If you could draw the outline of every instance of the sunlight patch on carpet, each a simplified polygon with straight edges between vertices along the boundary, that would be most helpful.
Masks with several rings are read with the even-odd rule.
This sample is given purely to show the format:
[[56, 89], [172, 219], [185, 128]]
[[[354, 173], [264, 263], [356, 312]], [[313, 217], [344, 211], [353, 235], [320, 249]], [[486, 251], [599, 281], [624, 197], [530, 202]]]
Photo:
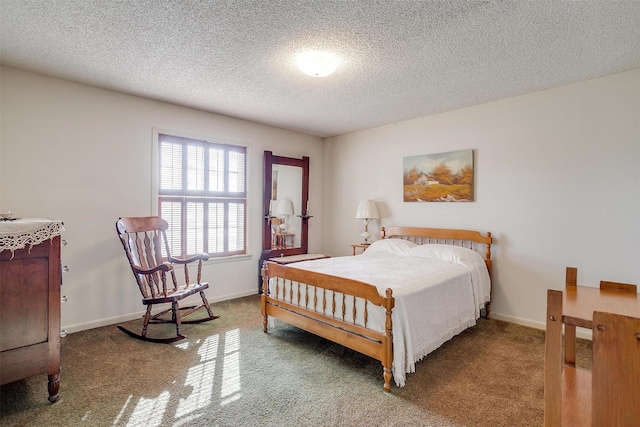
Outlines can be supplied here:
[[181, 398], [176, 411], [175, 418], [180, 418], [207, 406], [211, 403], [213, 394], [214, 377], [215, 369], [215, 361], [209, 361], [190, 368], [189, 369], [185, 383], [185, 386], [190, 386], [193, 392], [185, 399]]
[[115, 419], [113, 423], [114, 426], [119, 424], [119, 422], [123, 415], [130, 402], [133, 397], [132, 395], [129, 395], [126, 401], [122, 407], [120, 411]]
[[[188, 369], [183, 387], [191, 393], [186, 397], [180, 397], [175, 410], [173, 425], [177, 426], [193, 424], [198, 419], [202, 417], [206, 408], [211, 405], [214, 400], [214, 393], [216, 386], [220, 386], [220, 405], [224, 406], [241, 398], [240, 361], [240, 329], [235, 329], [226, 332], [223, 338], [220, 334], [212, 335], [203, 340], [176, 344], [175, 347], [184, 350], [197, 346], [197, 353], [200, 357], [200, 361]], [[165, 390], [156, 398], [140, 397], [126, 425], [130, 427], [155, 426], [160, 426], [167, 415], [167, 409], [169, 405], [171, 396], [170, 392]], [[130, 408], [134, 395], [129, 395], [112, 425], [120, 425], [123, 418]], [[223, 370], [216, 382], [216, 367]]]
[[239, 357], [240, 353], [240, 344], [239, 329], [235, 329], [227, 332], [225, 336], [225, 345], [221, 394], [222, 401], [221, 404], [225, 405], [240, 398], [241, 383], [240, 380], [240, 361]]
[[192, 393], [185, 399], [180, 399], [175, 416], [178, 419], [207, 406], [211, 403], [213, 394], [216, 359], [219, 343], [219, 335], [214, 335], [206, 338], [198, 350], [201, 360], [200, 364], [189, 368], [184, 386], [192, 388]]
[[136, 406], [127, 424], [127, 427], [153, 427], [161, 425], [170, 398], [170, 394], [168, 391], [163, 391], [157, 398], [146, 399], [148, 398], [141, 397]]

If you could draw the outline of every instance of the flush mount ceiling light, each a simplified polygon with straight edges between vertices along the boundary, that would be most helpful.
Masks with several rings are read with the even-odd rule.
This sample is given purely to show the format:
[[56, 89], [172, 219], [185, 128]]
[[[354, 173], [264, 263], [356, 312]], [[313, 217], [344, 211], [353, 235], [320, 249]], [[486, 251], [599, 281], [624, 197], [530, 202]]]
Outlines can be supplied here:
[[333, 55], [325, 52], [317, 51], [309, 51], [298, 55], [296, 61], [301, 71], [308, 75], [315, 77], [324, 77], [333, 73], [337, 67], [337, 58]]

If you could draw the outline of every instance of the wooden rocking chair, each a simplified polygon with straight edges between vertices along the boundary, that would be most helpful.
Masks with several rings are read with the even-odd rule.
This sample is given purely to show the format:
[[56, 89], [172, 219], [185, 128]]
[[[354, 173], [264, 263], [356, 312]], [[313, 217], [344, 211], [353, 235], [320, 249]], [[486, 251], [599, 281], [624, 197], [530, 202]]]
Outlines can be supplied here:
[[[181, 332], [181, 324], [205, 322], [220, 317], [213, 314], [204, 293], [209, 286], [208, 282], [201, 282], [202, 261], [208, 260], [209, 256], [205, 254], [195, 255], [185, 259], [178, 258], [171, 256], [166, 235], [168, 223], [160, 217], [133, 217], [129, 218], [120, 218], [116, 223], [116, 229], [139, 287], [142, 297], [142, 303], [147, 306], [144, 318], [142, 331], [140, 335], [130, 331], [122, 326], [117, 327], [132, 337], [151, 342], [170, 343], [186, 338]], [[176, 324], [176, 336], [167, 338], [153, 338], [147, 337], [147, 329], [150, 324], [171, 323]], [[203, 303], [197, 306], [179, 307], [178, 301], [199, 292]], [[181, 319], [204, 307], [209, 317], [185, 322]], [[190, 283], [188, 264], [197, 261], [197, 283]], [[174, 265], [184, 266], [185, 284], [179, 285], [175, 274]], [[153, 315], [151, 313], [153, 305], [171, 303], [171, 307]], [[170, 271], [172, 286], [167, 287], [167, 275]], [[161, 317], [170, 312], [171, 319]]]

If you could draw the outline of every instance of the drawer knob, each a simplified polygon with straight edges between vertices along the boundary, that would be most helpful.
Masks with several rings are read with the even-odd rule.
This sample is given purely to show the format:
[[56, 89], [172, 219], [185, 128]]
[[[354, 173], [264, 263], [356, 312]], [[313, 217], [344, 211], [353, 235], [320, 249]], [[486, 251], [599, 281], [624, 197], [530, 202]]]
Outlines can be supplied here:
[[68, 243], [66, 239], [62, 239], [64, 240], [61, 240], [61, 245], [63, 246], [67, 246]]
[[63, 338], [67, 336], [68, 334], [68, 333], [66, 329], [64, 329], [60, 331], [60, 337]]
[[62, 267], [62, 271], [65, 273], [69, 272], [69, 267], [65, 265], [65, 266]]
[[68, 302], [68, 297], [65, 295], [64, 294], [61, 298], [61, 302], [65, 303]]

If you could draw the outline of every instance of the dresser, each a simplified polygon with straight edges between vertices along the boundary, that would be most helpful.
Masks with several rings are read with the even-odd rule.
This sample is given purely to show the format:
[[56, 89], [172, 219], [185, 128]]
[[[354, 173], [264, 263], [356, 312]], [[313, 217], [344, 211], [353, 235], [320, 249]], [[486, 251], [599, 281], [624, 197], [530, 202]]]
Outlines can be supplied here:
[[0, 223], [0, 384], [5, 384], [46, 372], [48, 376], [48, 400], [53, 403], [59, 399], [60, 348], [60, 290], [61, 284], [60, 235], [64, 228], [61, 222], [41, 219], [26, 219], [9, 222], [5, 221]]

